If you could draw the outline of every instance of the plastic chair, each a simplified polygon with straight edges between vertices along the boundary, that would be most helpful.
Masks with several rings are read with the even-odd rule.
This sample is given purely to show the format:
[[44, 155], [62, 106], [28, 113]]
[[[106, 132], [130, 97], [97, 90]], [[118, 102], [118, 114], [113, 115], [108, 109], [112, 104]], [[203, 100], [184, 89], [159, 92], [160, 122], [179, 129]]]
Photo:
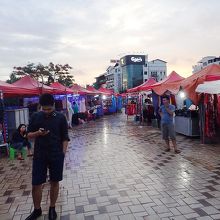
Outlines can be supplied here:
[[[10, 160], [14, 160], [15, 158], [15, 156], [17, 152], [16, 148], [15, 150], [12, 146], [10, 146], [9, 151], [9, 158]], [[21, 151], [22, 155], [22, 156], [25, 160], [27, 157], [27, 152], [26, 147], [23, 147]]]

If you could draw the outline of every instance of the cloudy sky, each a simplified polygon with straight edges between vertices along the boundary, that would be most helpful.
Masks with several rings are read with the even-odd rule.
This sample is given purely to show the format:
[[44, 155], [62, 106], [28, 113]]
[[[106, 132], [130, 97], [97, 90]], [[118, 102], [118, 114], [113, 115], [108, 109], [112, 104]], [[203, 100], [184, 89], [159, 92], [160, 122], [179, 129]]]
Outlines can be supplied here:
[[208, 55], [220, 56], [220, 15], [219, 11], [220, 5], [220, 0], [155, 0], [127, 0], [123, 1], [113, 0], [4, 0], [0, 0], [0, 73], [1, 79], [7, 79], [14, 66], [24, 65], [30, 62], [41, 63], [46, 64], [51, 61], [64, 64], [67, 63], [73, 67], [73, 72], [76, 82], [83, 84], [94, 82], [94, 77], [104, 72], [110, 63], [109, 60], [113, 58], [119, 58], [124, 54], [128, 54], [144, 53], [149, 55], [149, 59], [159, 58], [168, 62], [168, 72], [174, 70], [184, 76], [190, 75], [192, 70], [192, 65], [196, 63], [202, 57]]

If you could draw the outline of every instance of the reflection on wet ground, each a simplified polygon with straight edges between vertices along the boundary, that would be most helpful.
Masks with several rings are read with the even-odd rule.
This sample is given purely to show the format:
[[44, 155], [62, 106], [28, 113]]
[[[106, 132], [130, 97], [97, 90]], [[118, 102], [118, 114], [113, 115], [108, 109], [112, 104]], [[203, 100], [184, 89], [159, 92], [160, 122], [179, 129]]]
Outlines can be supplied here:
[[[65, 161], [64, 179], [61, 184], [57, 210], [59, 214], [59, 219], [66, 220], [121, 220], [140, 219], [144, 220], [165, 219], [220, 219], [220, 146], [201, 145], [199, 139], [192, 139], [178, 135], [177, 142], [182, 152], [179, 156], [171, 152], [165, 153], [160, 131], [148, 126], [141, 126], [130, 119], [126, 121], [126, 116], [120, 115], [107, 116], [102, 119], [74, 128], [70, 133], [71, 141]], [[25, 218], [33, 209], [31, 194], [31, 158], [23, 162], [11, 161], [1, 158], [0, 163], [0, 220], [9, 219], [20, 220]], [[45, 215], [40, 219], [47, 219], [47, 212], [49, 204], [49, 183], [44, 185], [44, 192], [42, 206]]]

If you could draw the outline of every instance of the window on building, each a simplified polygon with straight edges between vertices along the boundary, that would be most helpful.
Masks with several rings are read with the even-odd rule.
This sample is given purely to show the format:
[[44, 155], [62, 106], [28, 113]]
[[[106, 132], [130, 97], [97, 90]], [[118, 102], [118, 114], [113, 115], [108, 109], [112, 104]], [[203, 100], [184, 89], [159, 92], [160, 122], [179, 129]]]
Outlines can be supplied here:
[[147, 75], [149, 73], [146, 71], [144, 71], [144, 75]]

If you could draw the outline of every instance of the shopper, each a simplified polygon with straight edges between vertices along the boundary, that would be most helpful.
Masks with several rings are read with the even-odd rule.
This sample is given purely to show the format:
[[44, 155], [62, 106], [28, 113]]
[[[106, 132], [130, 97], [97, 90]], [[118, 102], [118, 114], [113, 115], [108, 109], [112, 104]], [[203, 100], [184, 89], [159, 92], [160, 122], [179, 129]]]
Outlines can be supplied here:
[[67, 148], [69, 139], [68, 134], [68, 125], [66, 119], [64, 115], [55, 111], [54, 108], [54, 99], [52, 95], [48, 94], [43, 94], [40, 98], [41, 111], [34, 114], [31, 118], [28, 129], [28, 138], [35, 139], [34, 156], [33, 160], [32, 181], [32, 193], [34, 206], [34, 210], [31, 215], [26, 218], [26, 220], [33, 220], [41, 216], [42, 212], [41, 208], [42, 190], [42, 184], [46, 182], [47, 173], [47, 169], [49, 169], [50, 179], [50, 201], [49, 216], [49, 220], [53, 220], [57, 218], [57, 214], [55, 208], [56, 201], [58, 196], [59, 188], [59, 181], [61, 181], [63, 177], [63, 170], [64, 158]]
[[78, 115], [79, 111], [79, 108], [76, 102], [74, 101], [73, 100], [72, 107], [73, 105], [73, 109], [72, 124], [75, 125], [79, 125], [79, 119]]
[[31, 149], [31, 144], [28, 140], [27, 138], [26, 125], [24, 124], [20, 124], [17, 129], [17, 130], [12, 136], [11, 144], [13, 148], [17, 150], [18, 152], [18, 160], [22, 160], [25, 158], [22, 158], [22, 153], [21, 155], [22, 148], [27, 147], [28, 152], [28, 156], [33, 156]]
[[148, 121], [147, 122], [147, 124], [149, 127], [152, 123], [152, 119], [154, 116], [154, 109], [152, 103], [150, 99], [145, 99], [145, 100], [143, 104], [143, 114], [144, 122]]
[[170, 104], [169, 103], [169, 97], [167, 96], [163, 96], [162, 99], [163, 104], [160, 108], [159, 111], [161, 118], [161, 126], [163, 139], [165, 140], [166, 144], [166, 151], [169, 152], [170, 150], [170, 143], [169, 138], [171, 139], [174, 149], [175, 153], [180, 153], [180, 150], [177, 149], [176, 138], [174, 126], [174, 118], [175, 106]]

